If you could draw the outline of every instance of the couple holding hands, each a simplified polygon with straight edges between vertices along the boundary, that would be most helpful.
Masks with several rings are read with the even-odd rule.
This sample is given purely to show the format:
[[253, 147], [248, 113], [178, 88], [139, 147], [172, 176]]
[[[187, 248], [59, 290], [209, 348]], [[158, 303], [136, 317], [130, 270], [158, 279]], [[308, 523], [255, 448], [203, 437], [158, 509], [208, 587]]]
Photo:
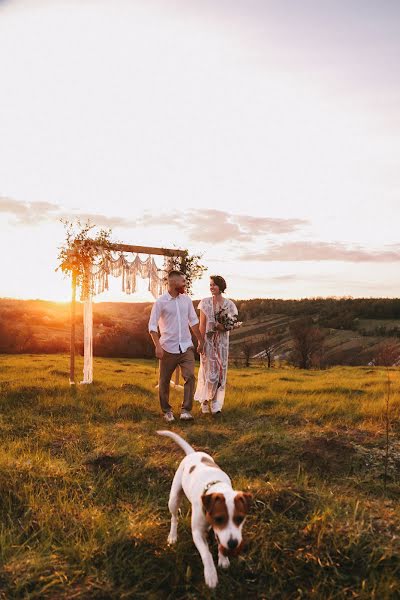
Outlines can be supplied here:
[[[201, 300], [198, 306], [200, 313], [200, 323], [194, 309], [192, 301], [185, 291], [186, 279], [182, 272], [173, 269], [168, 275], [168, 291], [158, 298], [153, 306], [149, 321], [149, 332], [154, 342], [156, 357], [160, 360], [159, 379], [159, 396], [161, 409], [167, 422], [173, 422], [174, 416], [169, 401], [170, 379], [175, 369], [180, 366], [184, 382], [184, 395], [180, 416], [180, 420], [192, 420], [193, 398], [201, 403], [202, 413], [220, 414], [224, 401], [228, 363], [229, 341], [229, 331], [239, 325], [237, 318], [238, 311], [235, 304], [229, 299], [222, 296], [226, 288], [226, 282], [222, 276], [210, 276], [210, 288], [211, 296]], [[195, 364], [195, 357], [190, 328], [198, 340], [197, 350], [200, 355], [200, 366], [196, 391], [194, 374]]]

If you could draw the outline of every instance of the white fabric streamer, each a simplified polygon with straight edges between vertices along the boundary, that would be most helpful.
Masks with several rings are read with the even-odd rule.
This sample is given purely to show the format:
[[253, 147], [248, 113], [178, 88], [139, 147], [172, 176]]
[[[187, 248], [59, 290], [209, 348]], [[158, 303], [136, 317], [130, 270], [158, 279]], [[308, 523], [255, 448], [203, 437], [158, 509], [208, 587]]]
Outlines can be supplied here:
[[91, 266], [91, 280], [87, 287], [90, 294], [95, 295], [108, 290], [108, 281], [109, 275], [116, 277], [121, 277], [122, 283], [122, 291], [128, 294], [133, 294], [136, 290], [136, 280], [138, 275], [143, 278], [149, 280], [149, 290], [155, 298], [163, 293], [165, 285], [165, 270], [158, 268], [152, 256], [148, 256], [146, 259], [142, 260], [138, 254], [132, 261], [128, 261], [124, 254], [120, 253], [114, 260], [110, 253], [99, 250], [99, 262]]
[[84, 357], [83, 380], [79, 383], [84, 384], [90, 384], [93, 380], [93, 329], [92, 306], [92, 297], [91, 295], [84, 301]]
[[108, 289], [108, 279], [109, 275], [122, 278], [122, 291], [128, 294], [136, 292], [136, 279], [138, 275], [149, 280], [149, 290], [155, 298], [163, 294], [166, 288], [166, 272], [169, 267], [170, 259], [164, 258], [164, 268], [159, 269], [151, 255], [143, 261], [137, 254], [132, 262], [127, 260], [123, 253], [119, 254], [117, 258], [112, 258], [109, 252], [107, 253], [100, 249], [99, 254], [100, 262], [92, 264], [86, 275], [86, 284], [82, 290], [81, 298], [84, 302], [84, 363], [82, 384], [89, 384], [93, 382], [93, 327], [92, 300], [93, 296], [99, 294]]

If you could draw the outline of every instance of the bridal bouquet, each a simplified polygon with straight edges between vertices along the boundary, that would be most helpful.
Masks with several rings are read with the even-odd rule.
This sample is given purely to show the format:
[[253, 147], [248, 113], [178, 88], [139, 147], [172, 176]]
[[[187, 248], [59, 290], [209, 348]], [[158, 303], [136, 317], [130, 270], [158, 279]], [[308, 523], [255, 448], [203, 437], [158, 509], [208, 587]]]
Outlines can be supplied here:
[[228, 313], [225, 309], [221, 309], [215, 313], [215, 321], [223, 325], [225, 331], [229, 331], [239, 327], [243, 324], [240, 321], [239, 323], [237, 315]]

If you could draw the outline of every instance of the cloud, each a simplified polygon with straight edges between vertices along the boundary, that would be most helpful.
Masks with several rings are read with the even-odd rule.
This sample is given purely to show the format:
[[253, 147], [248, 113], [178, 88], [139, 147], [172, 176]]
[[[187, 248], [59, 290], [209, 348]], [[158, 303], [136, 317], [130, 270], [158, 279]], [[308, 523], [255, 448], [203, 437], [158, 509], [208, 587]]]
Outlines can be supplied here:
[[100, 214], [92, 213], [80, 213], [78, 214], [73, 214], [63, 215], [65, 218], [70, 220], [79, 217], [80, 221], [83, 222], [89, 221], [95, 225], [101, 227], [107, 227], [111, 228], [116, 227], [124, 228], [124, 227], [128, 228], [137, 227], [137, 221], [135, 220], [112, 216], [108, 216]]
[[[268, 280], [271, 281], [280, 282], [295, 281], [299, 279], [299, 276], [295, 274], [288, 274], [284, 275], [268, 277]], [[264, 280], [266, 279], [264, 276]]]
[[237, 217], [242, 228], [247, 231], [257, 235], [268, 233], [273, 233], [277, 234], [290, 233], [308, 224], [308, 221], [301, 219], [289, 219], [261, 217], [254, 217], [242, 215], [242, 216]]
[[304, 261], [323, 261], [360, 262], [368, 262], [383, 263], [400, 261], [400, 247], [395, 248], [391, 245], [389, 250], [385, 249], [377, 251], [371, 250], [358, 246], [352, 247], [340, 242], [309, 242], [302, 241], [298, 242], [289, 242], [285, 244], [279, 244], [271, 245], [261, 252], [249, 252], [243, 253], [240, 257], [241, 260], [252, 261], [291, 261], [295, 262]]
[[62, 218], [68, 220], [73, 220], [78, 217], [82, 223], [88, 221], [100, 227], [135, 227], [137, 224], [135, 220], [125, 218], [93, 213], [81, 213], [77, 211], [66, 213], [62, 206], [54, 203], [44, 202], [25, 202], [6, 197], [0, 197], [0, 214], [3, 213], [10, 215], [14, 220], [14, 224], [19, 225], [38, 225], [44, 222], [58, 222]]
[[291, 219], [260, 217], [232, 214], [228, 212], [214, 209], [193, 209], [181, 212], [175, 211], [168, 214], [154, 215], [146, 212], [138, 222], [145, 227], [155, 225], [184, 227], [192, 241], [199, 241], [209, 243], [222, 243], [231, 241], [242, 242], [249, 242], [255, 240], [259, 235], [290, 233], [308, 224], [308, 221], [301, 219]]
[[61, 218], [59, 213], [60, 207], [56, 204], [45, 202], [34, 202], [36, 203], [23, 202], [7, 197], [0, 197], [0, 213], [4, 213], [12, 215], [15, 219], [16, 224], [33, 225], [48, 220], [52, 220]]
[[191, 241], [213, 244], [232, 242], [251, 242], [264, 235], [291, 233], [308, 224], [307, 220], [263, 217], [232, 214], [228, 212], [214, 209], [189, 209], [185, 211], [173, 211], [169, 213], [154, 214], [146, 211], [141, 217], [134, 219], [96, 213], [80, 213], [78, 209], [68, 212], [59, 204], [44, 202], [25, 202], [0, 196], [0, 213], [10, 214], [14, 219], [14, 224], [31, 225], [37, 225], [44, 222], [55, 222], [61, 219], [72, 220], [78, 218], [83, 222], [89, 221], [97, 226], [114, 228], [153, 227], [157, 226], [174, 227], [184, 231]]

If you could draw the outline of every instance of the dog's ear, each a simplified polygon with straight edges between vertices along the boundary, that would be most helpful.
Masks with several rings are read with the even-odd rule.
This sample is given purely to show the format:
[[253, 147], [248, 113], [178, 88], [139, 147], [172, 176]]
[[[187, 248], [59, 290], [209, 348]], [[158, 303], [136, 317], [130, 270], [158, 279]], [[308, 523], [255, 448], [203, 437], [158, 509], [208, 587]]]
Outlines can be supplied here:
[[247, 514], [249, 511], [252, 503], [252, 499], [253, 497], [251, 493], [245, 492], [240, 492], [235, 496], [234, 503], [238, 510]]
[[217, 500], [223, 498], [223, 495], [219, 493], [212, 493], [210, 494], [203, 494], [201, 498], [202, 499], [202, 503], [204, 508], [207, 513], [211, 513], [215, 504]]

